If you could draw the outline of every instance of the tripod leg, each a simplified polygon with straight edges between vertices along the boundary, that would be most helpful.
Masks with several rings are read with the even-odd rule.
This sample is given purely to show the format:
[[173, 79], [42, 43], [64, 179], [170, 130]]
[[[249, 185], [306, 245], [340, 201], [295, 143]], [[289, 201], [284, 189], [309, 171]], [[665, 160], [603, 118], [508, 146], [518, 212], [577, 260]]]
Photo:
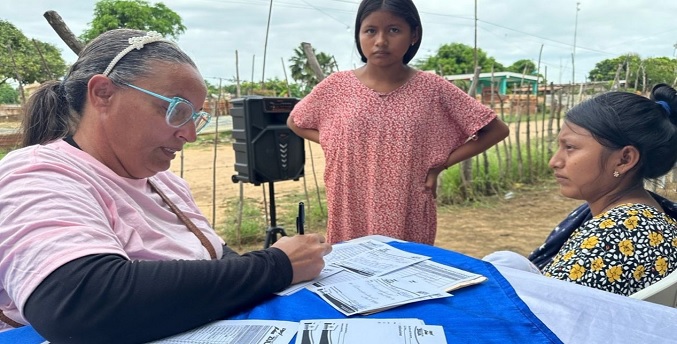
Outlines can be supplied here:
[[266, 236], [264, 245], [264, 249], [268, 248], [269, 247], [276, 242], [278, 238], [278, 233], [281, 237], [287, 235], [283, 228], [279, 227], [269, 227], [266, 231]]

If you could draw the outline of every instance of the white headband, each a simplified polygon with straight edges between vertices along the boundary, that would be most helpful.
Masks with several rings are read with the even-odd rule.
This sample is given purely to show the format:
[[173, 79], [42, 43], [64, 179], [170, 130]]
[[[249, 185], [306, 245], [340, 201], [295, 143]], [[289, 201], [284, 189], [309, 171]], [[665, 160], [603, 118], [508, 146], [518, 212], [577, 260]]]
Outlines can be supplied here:
[[149, 31], [145, 36], [130, 37], [128, 41], [130, 45], [123, 50], [114, 57], [107, 67], [103, 73], [103, 75], [107, 76], [119, 61], [121, 59], [128, 53], [134, 49], [139, 50], [143, 48], [145, 44], [161, 41], [171, 43], [173, 44], [173, 42], [165, 38], [157, 32], [153, 31]]

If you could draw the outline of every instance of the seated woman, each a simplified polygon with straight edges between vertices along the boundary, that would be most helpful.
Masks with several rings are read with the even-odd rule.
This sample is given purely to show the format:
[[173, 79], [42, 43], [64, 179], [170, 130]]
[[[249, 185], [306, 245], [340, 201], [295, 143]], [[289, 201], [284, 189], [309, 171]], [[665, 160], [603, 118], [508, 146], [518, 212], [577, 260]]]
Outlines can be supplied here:
[[671, 170], [677, 160], [677, 92], [668, 85], [660, 84], [652, 90], [651, 99], [625, 92], [609, 92], [577, 105], [568, 112], [558, 138], [559, 148], [549, 162], [564, 196], [587, 201], [580, 206], [551, 233], [546, 242], [529, 256], [529, 261], [516, 259], [515, 254], [495, 253], [484, 258], [498, 265], [522, 266], [525, 270], [540, 271], [547, 276], [623, 295], [630, 295], [662, 279], [677, 268], [677, 205], [644, 189], [644, 181], [661, 177]]
[[284, 237], [269, 248], [240, 255], [227, 246], [200, 211], [185, 181], [167, 170], [184, 144], [195, 141], [211, 116], [201, 110], [207, 94], [207, 87], [193, 60], [173, 42], [156, 33], [125, 29], [106, 31], [85, 46], [63, 80], [45, 82], [29, 99], [23, 124], [23, 148], [8, 153], [0, 163], [0, 330], [31, 324], [42, 337], [53, 343], [142, 343], [173, 335], [237, 313], [258, 303], [292, 284], [316, 278], [324, 266], [323, 256], [332, 250], [321, 235], [313, 234]]

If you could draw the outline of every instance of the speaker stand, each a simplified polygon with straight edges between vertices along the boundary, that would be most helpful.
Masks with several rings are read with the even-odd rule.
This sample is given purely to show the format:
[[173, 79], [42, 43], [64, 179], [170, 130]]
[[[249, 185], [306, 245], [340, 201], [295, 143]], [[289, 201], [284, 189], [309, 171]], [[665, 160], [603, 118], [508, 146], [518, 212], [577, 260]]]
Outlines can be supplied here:
[[270, 181], [269, 183], [270, 211], [270, 226], [266, 230], [266, 236], [264, 245], [264, 249], [268, 248], [277, 241], [278, 235], [282, 236], [286, 236], [286, 233], [282, 227], [278, 227], [276, 224], [275, 200], [274, 191], [274, 182]]

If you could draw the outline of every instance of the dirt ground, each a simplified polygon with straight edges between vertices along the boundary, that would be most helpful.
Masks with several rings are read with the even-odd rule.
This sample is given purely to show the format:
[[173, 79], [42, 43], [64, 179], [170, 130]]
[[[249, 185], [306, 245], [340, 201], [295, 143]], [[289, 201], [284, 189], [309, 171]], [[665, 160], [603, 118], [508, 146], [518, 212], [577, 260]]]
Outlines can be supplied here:
[[[580, 202], [562, 197], [553, 182], [546, 185], [526, 186], [512, 190], [512, 197], [498, 196], [486, 198], [481, 202], [468, 207], [459, 205], [438, 207], [438, 231], [435, 245], [453, 250], [476, 257], [480, 257], [497, 250], [512, 250], [525, 255], [542, 243], [549, 232]], [[208, 219], [212, 219], [217, 228], [227, 217], [228, 206], [236, 202], [240, 194], [240, 186], [230, 180], [234, 172], [235, 157], [231, 144], [227, 142], [219, 142], [215, 153], [214, 143], [192, 144], [188, 145], [181, 156], [177, 157], [170, 169], [185, 178], [190, 185], [197, 203]], [[306, 166], [305, 181], [309, 190], [314, 190], [315, 180], [323, 188], [324, 157], [320, 146], [314, 143], [306, 147]], [[280, 200], [286, 196], [303, 194], [303, 180], [275, 182], [275, 197]], [[267, 186], [256, 186], [246, 183], [241, 186], [246, 202], [258, 202], [263, 209], [264, 188], [268, 192]], [[16, 128], [19, 123], [0, 123], [0, 128]], [[243, 251], [260, 248], [261, 244], [239, 247]], [[310, 228], [310, 232], [323, 232], [324, 228]], [[261, 240], [265, 239], [265, 228], [262, 228]], [[511, 128], [513, 136], [515, 128]], [[211, 205], [216, 203], [216, 209]]]
[[[438, 208], [438, 231], [435, 245], [453, 250], [476, 257], [480, 257], [497, 250], [512, 250], [525, 255], [542, 243], [547, 235], [580, 201], [572, 200], [562, 197], [554, 183], [545, 185], [516, 188], [509, 197], [503, 195], [486, 198], [481, 202], [471, 206], [446, 206]], [[216, 200], [217, 208], [215, 214], [217, 227], [226, 215], [226, 204], [234, 202], [239, 196], [239, 185], [231, 182], [231, 177], [234, 173], [234, 151], [229, 143], [219, 143], [215, 160], [213, 146], [204, 145], [186, 147], [183, 159], [183, 176], [189, 183], [198, 204], [208, 218], [212, 218], [213, 210], [212, 199]], [[322, 151], [319, 145], [312, 144], [309, 149], [306, 145], [306, 182], [311, 190], [314, 185], [310, 156], [311, 149], [318, 182], [322, 186], [324, 163]], [[292, 194], [299, 194], [303, 192], [303, 181], [285, 181], [275, 183], [275, 193], [276, 199]], [[243, 194], [246, 199], [263, 200], [263, 187], [250, 184], [243, 184]], [[181, 174], [181, 160], [178, 156], [170, 170]], [[313, 232], [322, 232], [323, 228], [313, 228]], [[260, 248], [256, 247], [245, 247], [241, 250]], [[212, 188], [212, 181], [216, 181], [216, 188]], [[216, 173], [213, 172], [212, 166], [216, 166]]]

